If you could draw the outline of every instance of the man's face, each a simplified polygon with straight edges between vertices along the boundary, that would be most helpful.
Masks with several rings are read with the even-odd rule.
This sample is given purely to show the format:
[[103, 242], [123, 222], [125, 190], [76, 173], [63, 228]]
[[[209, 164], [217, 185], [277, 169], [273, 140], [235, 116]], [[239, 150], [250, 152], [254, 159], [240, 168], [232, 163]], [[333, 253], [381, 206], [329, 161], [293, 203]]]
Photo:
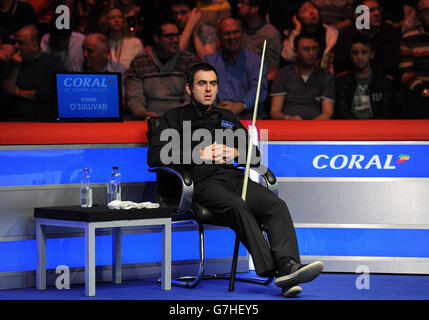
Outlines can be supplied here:
[[238, 21], [232, 19], [228, 19], [223, 20], [221, 25], [219, 34], [221, 43], [221, 47], [228, 53], [232, 54], [240, 52], [242, 47], [242, 32], [241, 27]]
[[370, 12], [370, 28], [376, 27], [376, 28], [381, 26], [382, 22], [382, 17], [381, 15], [382, 9], [379, 4], [379, 3], [375, 1], [369, 0], [370, 1], [366, 1], [362, 4], [367, 6]]
[[200, 70], [195, 74], [193, 86], [192, 91], [188, 84], [186, 85], [186, 89], [189, 95], [193, 97], [195, 101], [205, 106], [209, 106], [213, 104], [216, 98], [218, 91], [218, 80], [215, 71], [206, 71]]
[[299, 63], [300, 63], [305, 66], [310, 67], [315, 65], [317, 61], [319, 50], [319, 46], [318, 42], [313, 39], [309, 39], [303, 38], [299, 40], [298, 45], [296, 49], [296, 55], [298, 59]]
[[189, 16], [191, 12], [190, 8], [188, 6], [180, 4], [181, 5], [174, 5], [172, 6], [172, 10], [173, 18], [175, 19], [176, 23], [180, 30], [184, 29], [188, 20]]
[[161, 35], [156, 35], [155, 38], [156, 48], [159, 54], [166, 58], [174, 56], [178, 52], [179, 48], [179, 38], [180, 34], [177, 26], [173, 24], [166, 24], [162, 26], [162, 31]]
[[83, 55], [85, 64], [88, 69], [93, 70], [98, 66], [101, 64], [105, 65], [107, 58], [107, 53], [103, 53], [99, 46], [98, 42], [96, 38], [90, 35], [91, 36], [87, 36], [84, 41], [82, 47]]
[[352, 45], [351, 50], [351, 59], [353, 63], [357, 69], [363, 69], [368, 66], [370, 62], [374, 55], [374, 54], [369, 46], [365, 44], [361, 43], [356, 43]]
[[23, 60], [28, 60], [32, 58], [38, 51], [38, 46], [37, 42], [32, 40], [31, 37], [29, 30], [28, 30], [22, 29], [24, 30], [18, 30], [15, 36], [16, 43], [15, 44], [15, 48], [19, 51], [21, 52], [21, 57], [22, 55]]

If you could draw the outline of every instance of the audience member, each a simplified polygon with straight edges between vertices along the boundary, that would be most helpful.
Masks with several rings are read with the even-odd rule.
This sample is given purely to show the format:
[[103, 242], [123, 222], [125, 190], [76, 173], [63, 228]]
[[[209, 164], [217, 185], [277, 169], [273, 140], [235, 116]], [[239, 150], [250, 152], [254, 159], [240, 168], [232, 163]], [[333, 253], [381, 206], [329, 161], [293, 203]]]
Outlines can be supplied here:
[[282, 39], [278, 30], [271, 24], [266, 21], [266, 17], [268, 6], [265, 0], [240, 0], [238, 3], [238, 15], [245, 23], [244, 28], [245, 34], [244, 47], [249, 50], [261, 55], [262, 53], [264, 40], [267, 40], [266, 47], [265, 59], [268, 69], [268, 80], [273, 80], [278, 71], [280, 66], [281, 43]]
[[100, 33], [95, 33], [87, 35], [83, 42], [82, 49], [84, 59], [84, 63], [82, 67], [82, 71], [99, 72], [120, 72], [124, 75], [126, 70], [125, 66], [120, 63], [113, 61], [109, 60], [109, 51], [108, 38]]
[[70, 9], [71, 23], [73, 30], [82, 33], [86, 35], [97, 32], [99, 17], [103, 9], [109, 5], [109, 0], [65, 0]]
[[370, 38], [364, 35], [359, 35], [350, 42], [350, 55], [354, 66], [353, 70], [345, 72], [337, 77], [335, 82], [336, 88], [335, 118], [342, 119], [373, 119], [388, 118], [392, 110], [393, 94], [394, 92], [392, 80], [387, 77], [383, 72], [371, 67], [371, 61], [374, 57], [373, 44]]
[[118, 8], [112, 7], [114, 8], [107, 8], [100, 17], [98, 31], [108, 37], [109, 53], [109, 60], [120, 63], [128, 69], [131, 62], [134, 57], [143, 53], [143, 46], [141, 40], [131, 35], [129, 31], [129, 28], [122, 12]]
[[320, 13], [321, 20], [328, 25], [338, 29], [342, 29], [353, 24], [353, 14], [352, 7], [354, 0], [312, 0], [312, 1], [318, 9]]
[[29, 3], [17, 0], [0, 0], [0, 27], [7, 29], [12, 32], [15, 32], [23, 26], [28, 25], [37, 24], [37, 18], [34, 12], [33, 8]]
[[294, 50], [294, 38], [299, 34], [311, 35], [317, 39], [320, 44], [319, 58], [319, 63], [321, 67], [326, 68], [333, 72], [333, 50], [338, 37], [338, 30], [335, 28], [322, 23], [321, 17], [318, 8], [314, 5], [312, 1], [304, 1], [297, 9], [296, 13], [293, 17], [294, 29], [291, 31], [287, 30], [285, 33], [286, 37], [283, 43], [282, 54], [283, 59], [290, 63], [295, 62], [296, 56]]
[[[258, 82], [261, 57], [254, 53], [243, 48], [242, 43], [243, 35], [241, 21], [235, 19], [231, 17], [226, 17], [220, 21], [218, 28], [218, 35], [220, 39], [221, 48], [214, 53], [205, 56], [204, 61], [209, 63], [214, 66], [218, 74], [219, 82], [219, 91], [217, 97], [216, 106], [220, 108], [228, 109], [240, 119], [252, 119], [255, 100]], [[264, 108], [264, 102], [267, 95], [267, 69], [265, 66], [261, 83], [258, 107], [259, 118], [265, 117]]]
[[271, 108], [270, 115], [272, 119], [283, 120], [324, 120], [331, 119], [334, 110], [335, 92], [335, 85], [333, 76], [327, 69], [317, 66], [318, 58], [319, 44], [316, 38], [301, 34], [295, 37], [295, 51], [297, 56], [295, 64], [288, 65], [281, 69], [274, 80], [271, 91]]
[[142, 31], [142, 11], [140, 6], [136, 4], [134, 0], [116, 0], [116, 6], [120, 9], [124, 16], [128, 25], [130, 35], [138, 37]]
[[[370, 12], [370, 29], [359, 28], [354, 24], [340, 31], [334, 51], [334, 69], [335, 75], [353, 68], [350, 58], [348, 44], [350, 40], [360, 33], [369, 36], [375, 44], [374, 57], [373, 61], [374, 67], [381, 70], [391, 76], [397, 78], [397, 74], [399, 62], [400, 32], [392, 25], [384, 21], [381, 14], [382, 10], [379, 4], [378, 0], [358, 0], [354, 3], [353, 12], [356, 12], [355, 8], [360, 5], [364, 5], [368, 7]], [[356, 19], [359, 14], [355, 14]]]
[[33, 8], [37, 19], [37, 26], [36, 26], [38, 30], [40, 35], [43, 35], [49, 32], [51, 23], [54, 18], [56, 6], [63, 4], [63, 0], [26, 0]]
[[174, 20], [175, 20], [181, 34], [179, 46], [182, 51], [189, 51], [195, 54], [202, 60], [205, 55], [216, 51], [217, 45], [216, 33], [215, 28], [202, 22], [202, 14], [195, 6], [195, 2], [192, 0], [173, 0], [171, 9]]
[[10, 65], [7, 76], [2, 80], [2, 89], [14, 97], [8, 103], [11, 120], [29, 120], [33, 121], [42, 120], [53, 120], [56, 116], [57, 111], [55, 107], [54, 98], [53, 77], [56, 72], [64, 70], [62, 62], [59, 58], [47, 53], [42, 52], [39, 45], [40, 41], [37, 29], [33, 26], [24, 26], [16, 32], [16, 42], [15, 46], [16, 50], [9, 61]]
[[53, 21], [50, 26], [49, 32], [42, 37], [41, 44], [41, 48], [43, 52], [50, 53], [60, 58], [63, 62], [65, 69], [69, 71], [79, 71], [82, 67], [83, 62], [82, 45], [85, 37], [82, 33], [75, 32], [70, 29], [59, 29], [55, 26], [55, 22]]
[[196, 64], [199, 60], [194, 54], [187, 52], [183, 52], [179, 50], [179, 30], [174, 21], [165, 20], [160, 23], [158, 30], [154, 35], [154, 40], [155, 46], [142, 55], [138, 56], [132, 61], [126, 77], [126, 83], [128, 102], [128, 109], [139, 119], [148, 119], [153, 116], [158, 116], [163, 114], [167, 110], [189, 102], [188, 97], [185, 91], [185, 73], [192, 65]]
[[231, 16], [231, 6], [227, 0], [197, 0], [197, 7], [202, 14], [202, 22], [210, 26], [216, 27], [218, 21], [227, 16]]
[[282, 0], [270, 0], [269, 3], [268, 15], [269, 17], [269, 21], [281, 34], [285, 30], [291, 30], [294, 26], [292, 22], [292, 19], [297, 10], [298, 6], [301, 4], [302, 0], [290, 0], [286, 1]]
[[416, 11], [421, 23], [421, 27], [404, 35], [402, 39], [401, 50], [401, 57], [400, 68], [402, 84], [406, 87], [399, 96], [399, 102], [401, 107], [400, 112], [401, 116], [407, 118], [429, 118], [429, 63], [428, 59], [429, 53], [429, 0], [420, 0], [417, 5]]

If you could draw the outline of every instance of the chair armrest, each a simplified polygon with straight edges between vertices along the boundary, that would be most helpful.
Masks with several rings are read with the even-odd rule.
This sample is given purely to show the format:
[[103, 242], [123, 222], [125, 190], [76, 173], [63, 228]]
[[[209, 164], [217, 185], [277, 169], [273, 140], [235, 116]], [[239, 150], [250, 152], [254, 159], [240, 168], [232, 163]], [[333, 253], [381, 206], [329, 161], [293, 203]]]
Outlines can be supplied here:
[[265, 181], [268, 189], [273, 192], [277, 197], [278, 195], [278, 185], [277, 180], [274, 174], [270, 169], [263, 165], [259, 165], [258, 167], [251, 167], [250, 169], [255, 171], [264, 178]]
[[172, 166], [160, 167], [154, 167], [147, 169], [151, 172], [168, 172], [173, 174], [181, 181], [182, 187], [182, 191], [178, 208], [178, 212], [187, 212], [188, 208], [190, 208], [192, 201], [193, 189], [194, 189], [193, 185], [193, 181], [191, 176], [186, 170], [179, 166], [171, 165]]

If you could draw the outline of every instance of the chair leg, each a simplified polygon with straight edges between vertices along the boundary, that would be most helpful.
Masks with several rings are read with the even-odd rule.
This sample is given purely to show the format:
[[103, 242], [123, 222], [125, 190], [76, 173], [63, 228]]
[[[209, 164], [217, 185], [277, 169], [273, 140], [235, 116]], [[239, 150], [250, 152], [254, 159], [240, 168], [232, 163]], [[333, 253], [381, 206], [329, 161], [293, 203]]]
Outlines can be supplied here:
[[233, 257], [231, 269], [231, 275], [229, 285], [229, 291], [233, 291], [234, 289], [235, 284], [236, 274], [238, 259], [239, 248], [240, 242], [237, 236], [236, 236], [234, 248], [234, 252]]
[[198, 272], [196, 276], [189, 276], [175, 277], [171, 279], [172, 285], [187, 288], [195, 288], [201, 281], [203, 279], [205, 266], [206, 266], [205, 251], [205, 245], [204, 228], [202, 223], [198, 223], [193, 221], [196, 225], [197, 224], [199, 236], [199, 253], [200, 257], [199, 268]]
[[[264, 278], [256, 276], [257, 277], [247, 277], [241, 276], [236, 274], [238, 260], [238, 256], [240, 243], [238, 237], [236, 237], [234, 249], [234, 253], [232, 263], [230, 280], [229, 285], [229, 291], [234, 291], [235, 284], [235, 280], [265, 285], [269, 285], [274, 279], [274, 277]], [[266, 233], [265, 236], [267, 238]]]

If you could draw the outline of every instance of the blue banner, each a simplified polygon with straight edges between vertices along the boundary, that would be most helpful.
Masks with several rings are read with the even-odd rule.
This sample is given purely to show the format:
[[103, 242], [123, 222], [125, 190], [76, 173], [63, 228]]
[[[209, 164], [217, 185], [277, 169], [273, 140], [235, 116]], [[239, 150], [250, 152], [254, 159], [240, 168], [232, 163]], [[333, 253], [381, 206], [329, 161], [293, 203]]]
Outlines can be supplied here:
[[355, 145], [345, 144], [270, 144], [264, 146], [264, 156], [268, 155], [268, 166], [277, 177], [368, 177], [391, 178], [429, 178], [429, 145], [405, 144], [360, 144]]

